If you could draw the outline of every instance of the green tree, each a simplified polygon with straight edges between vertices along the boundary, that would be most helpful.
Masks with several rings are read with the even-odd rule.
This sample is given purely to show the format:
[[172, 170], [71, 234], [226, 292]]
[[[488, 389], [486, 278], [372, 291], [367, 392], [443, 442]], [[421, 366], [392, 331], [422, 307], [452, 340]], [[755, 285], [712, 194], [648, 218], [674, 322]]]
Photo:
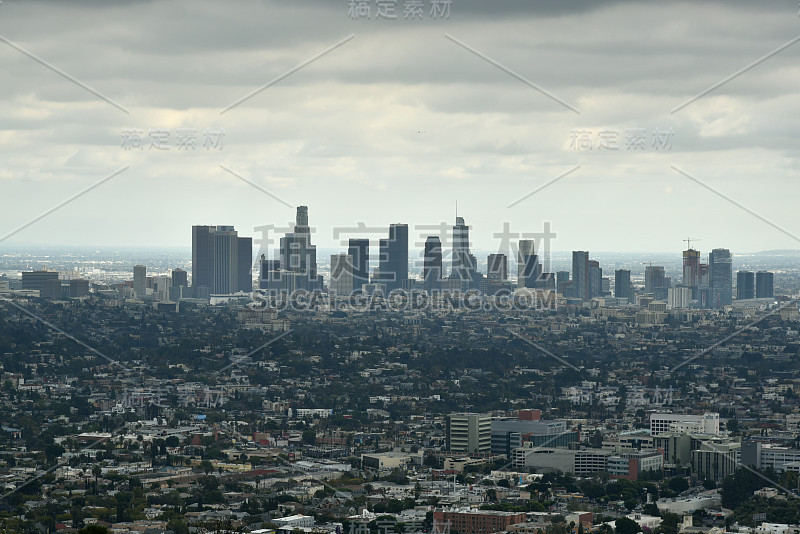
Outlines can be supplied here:
[[684, 491], [688, 490], [689, 486], [688, 480], [682, 477], [675, 477], [669, 480], [668, 485], [669, 489], [677, 493], [680, 493]]
[[663, 517], [662, 522], [659, 528], [663, 534], [677, 534], [679, 530], [679, 518], [678, 514], [666, 512]]
[[108, 530], [106, 527], [95, 525], [90, 525], [81, 529], [78, 534], [108, 534]]
[[98, 482], [100, 474], [102, 474], [102, 469], [100, 465], [96, 464], [92, 467], [92, 472], [95, 478], [95, 493], [97, 493], [98, 489]]
[[176, 517], [171, 519], [166, 526], [167, 530], [172, 530], [176, 534], [189, 534], [189, 529], [186, 523], [181, 519]]
[[311, 429], [307, 429], [302, 431], [302, 439], [304, 443], [311, 445], [315, 444], [316, 438], [316, 431]]
[[623, 517], [616, 519], [616, 523], [615, 534], [636, 534], [642, 530], [638, 523], [626, 517]]
[[213, 471], [213, 466], [209, 460], [202, 460], [200, 464], [201, 469], [203, 470], [206, 475], [210, 475], [208, 474]]

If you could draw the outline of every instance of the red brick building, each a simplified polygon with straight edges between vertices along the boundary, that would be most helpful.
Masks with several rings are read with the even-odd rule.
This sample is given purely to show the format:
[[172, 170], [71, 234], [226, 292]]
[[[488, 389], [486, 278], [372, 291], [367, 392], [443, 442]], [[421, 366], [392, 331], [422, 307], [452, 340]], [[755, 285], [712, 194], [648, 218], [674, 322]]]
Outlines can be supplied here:
[[434, 525], [441, 525], [449, 523], [450, 531], [460, 534], [488, 534], [505, 530], [509, 525], [526, 522], [526, 513], [521, 513], [483, 510], [454, 509], [436, 509], [434, 513]]

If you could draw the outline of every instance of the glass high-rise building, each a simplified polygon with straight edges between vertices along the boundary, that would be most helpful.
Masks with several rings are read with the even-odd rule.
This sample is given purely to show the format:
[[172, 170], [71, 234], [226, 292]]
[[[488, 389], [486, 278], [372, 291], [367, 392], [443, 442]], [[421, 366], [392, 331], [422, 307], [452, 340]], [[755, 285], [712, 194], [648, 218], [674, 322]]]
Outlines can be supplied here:
[[756, 289], [756, 298], [774, 298], [773, 274], [772, 272], [760, 271], [756, 273], [755, 283]]
[[603, 294], [603, 278], [602, 269], [599, 265], [599, 262], [595, 260], [588, 260], [588, 298], [592, 298], [600, 296]]
[[353, 260], [353, 276], [354, 292], [361, 292], [362, 286], [369, 283], [369, 239], [364, 239], [354, 238], [349, 240], [348, 255], [352, 256]]
[[253, 290], [252, 277], [252, 267], [253, 263], [252, 250], [252, 237], [238, 237], [237, 280], [238, 291], [249, 292]]
[[620, 299], [620, 298], [629, 300], [627, 302], [633, 302], [633, 293], [631, 285], [630, 270], [624, 269], [619, 269], [615, 271], [615, 298]]
[[730, 251], [727, 249], [718, 248], [712, 250], [709, 256], [709, 286], [711, 303], [709, 303], [711, 307], [723, 307], [732, 303], [732, 260]]
[[133, 269], [134, 287], [134, 295], [138, 298], [146, 295], [147, 282], [146, 275], [146, 266], [142, 265], [135, 265]]
[[557, 290], [561, 295], [568, 296], [571, 290], [570, 285], [571, 287], [570, 272], [568, 271], [558, 271], [556, 274], [556, 286]]
[[471, 281], [473, 277], [471, 272], [474, 267], [470, 258], [469, 239], [469, 228], [462, 217], [456, 217], [456, 222], [453, 228], [452, 265], [450, 278], [457, 279], [464, 281]]
[[535, 252], [535, 244], [534, 240], [519, 240], [518, 245], [517, 265], [518, 287], [535, 288], [541, 273], [541, 269], [538, 262], [538, 257]]
[[755, 284], [755, 277], [753, 271], [738, 271], [736, 279], [737, 279], [737, 300], [753, 299], [755, 296], [754, 290]]
[[589, 300], [589, 274], [588, 270], [589, 264], [589, 255], [588, 251], [573, 251], [572, 256], [572, 274], [571, 297], [585, 300]]
[[438, 236], [427, 236], [424, 247], [423, 274], [423, 284], [425, 291], [429, 294], [439, 290], [441, 285], [443, 264], [441, 242]]
[[408, 224], [391, 224], [389, 228], [389, 237], [385, 239], [380, 239], [379, 281], [385, 285], [387, 292], [397, 289], [401, 289], [407, 284], [408, 276]]

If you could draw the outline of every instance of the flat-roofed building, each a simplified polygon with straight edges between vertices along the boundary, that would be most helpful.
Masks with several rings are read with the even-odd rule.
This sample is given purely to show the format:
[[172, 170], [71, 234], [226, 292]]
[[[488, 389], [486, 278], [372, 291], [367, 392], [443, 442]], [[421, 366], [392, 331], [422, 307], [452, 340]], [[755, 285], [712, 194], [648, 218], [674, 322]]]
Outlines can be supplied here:
[[40, 270], [38, 271], [22, 272], [22, 290], [36, 290], [41, 291], [46, 280], [59, 280], [59, 272], [55, 271]]
[[468, 508], [453, 509], [438, 509], [433, 512], [434, 528], [449, 525], [449, 531], [454, 531], [460, 534], [483, 534], [504, 531], [511, 525], [526, 522], [526, 514], [522, 512], [509, 512], [486, 510], [476, 510]]
[[491, 451], [491, 439], [492, 425], [491, 416], [486, 414], [466, 413], [453, 413], [446, 416], [446, 440], [447, 450], [455, 452], [476, 453], [486, 453]]
[[535, 447], [529, 443], [525, 446], [515, 449], [512, 453], [512, 461], [514, 469], [525, 469], [533, 467], [540, 469], [557, 471], [579, 475], [586, 475], [607, 470], [608, 458], [613, 454], [611, 450], [599, 449], [590, 449], [576, 450], [553, 448]]
[[711, 412], [700, 415], [684, 414], [662, 413], [655, 413], [650, 415], [650, 428], [652, 436], [656, 436], [662, 433], [678, 430], [687, 433], [710, 434], [716, 435], [719, 434], [719, 413]]

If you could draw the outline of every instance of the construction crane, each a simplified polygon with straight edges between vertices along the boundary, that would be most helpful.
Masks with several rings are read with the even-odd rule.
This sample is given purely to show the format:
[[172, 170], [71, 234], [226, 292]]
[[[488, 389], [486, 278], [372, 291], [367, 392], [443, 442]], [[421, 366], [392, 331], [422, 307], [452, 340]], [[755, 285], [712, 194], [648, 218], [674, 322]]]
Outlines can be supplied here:
[[702, 239], [692, 238], [687, 238], [682, 241], [688, 242], [687, 243], [687, 250], [691, 250], [691, 241], [699, 241]]

